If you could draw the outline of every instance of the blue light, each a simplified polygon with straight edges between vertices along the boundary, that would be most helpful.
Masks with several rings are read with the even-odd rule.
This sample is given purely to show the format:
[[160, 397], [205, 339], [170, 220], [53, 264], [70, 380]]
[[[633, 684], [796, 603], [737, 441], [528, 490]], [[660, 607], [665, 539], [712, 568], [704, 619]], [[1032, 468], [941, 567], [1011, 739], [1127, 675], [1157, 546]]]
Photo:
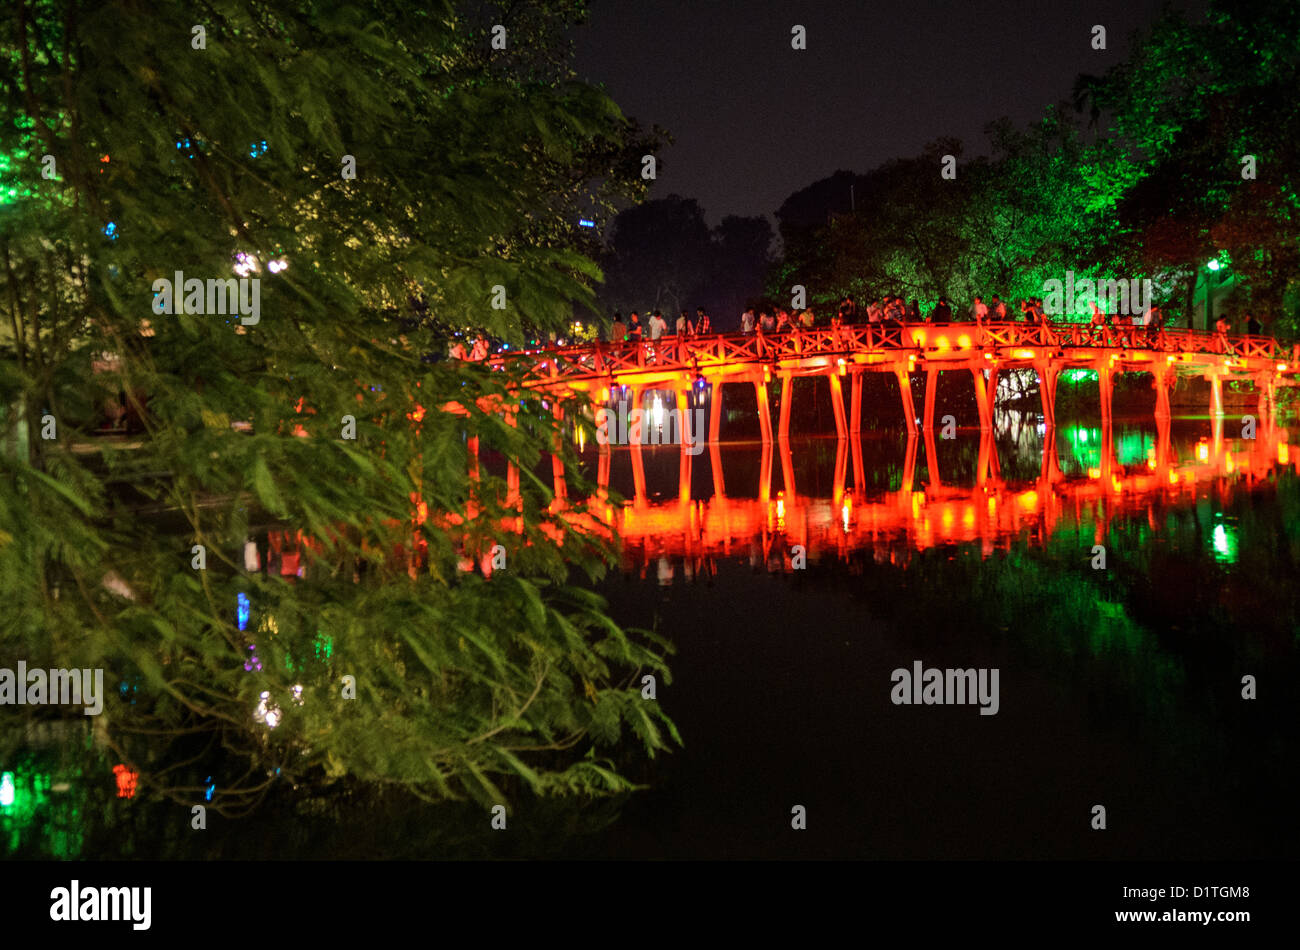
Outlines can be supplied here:
[[579, 219], [579, 225], [583, 227], [590, 228], [594, 228], [596, 223], [592, 220], [583, 218], [584, 219]]
[[212, 782], [212, 777], [208, 776], [206, 780], [209, 784], [205, 791], [205, 799], [210, 802], [212, 800], [215, 789], [215, 783]]
[[243, 631], [246, 629], [250, 614], [250, 602], [245, 593], [239, 592], [237, 598], [238, 602], [237, 613], [238, 630]]
[[266, 141], [263, 140], [259, 143], [253, 143], [250, 147], [250, 157], [256, 158], [265, 153], [268, 147]]
[[104, 232], [111, 240], [115, 240], [117, 236], [117, 227], [115, 222], [109, 222], [104, 228]]

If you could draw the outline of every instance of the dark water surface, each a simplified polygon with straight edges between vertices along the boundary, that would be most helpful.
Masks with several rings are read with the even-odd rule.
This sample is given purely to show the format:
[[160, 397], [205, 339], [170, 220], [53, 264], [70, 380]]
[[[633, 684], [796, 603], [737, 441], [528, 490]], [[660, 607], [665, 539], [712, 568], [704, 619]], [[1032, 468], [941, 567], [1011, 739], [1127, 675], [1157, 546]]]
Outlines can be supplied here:
[[[144, 808], [128, 813], [118, 801], [38, 789], [38, 816], [0, 808], [0, 837], [11, 854], [71, 857], [437, 857], [1250, 858], [1300, 855], [1294, 801], [1300, 672], [1300, 476], [1300, 431], [1268, 427], [1243, 440], [1238, 419], [1180, 418], [1161, 431], [1149, 418], [1118, 422], [1110, 433], [1086, 419], [1047, 431], [1031, 416], [1000, 414], [994, 438], [966, 429], [930, 445], [897, 432], [863, 433], [859, 449], [832, 437], [795, 440], [787, 448], [731, 443], [684, 461], [676, 446], [641, 449], [645, 493], [636, 498], [633, 451], [614, 448], [609, 487], [629, 499], [617, 522], [625, 541], [623, 564], [600, 588], [623, 625], [656, 628], [676, 645], [672, 683], [658, 682], [658, 698], [680, 727], [685, 746], [629, 770], [647, 789], [612, 802], [518, 800], [508, 835], [491, 833], [477, 806], [427, 806], [366, 795], [309, 812], [285, 797], [240, 823], [216, 821], [201, 840]], [[980, 704], [894, 704], [893, 671], [923, 668], [998, 670], [997, 713], [982, 716]], [[791, 829], [793, 807], [806, 809], [806, 830]], [[1258, 699], [1242, 699], [1244, 676], [1254, 676]], [[1093, 829], [1095, 805], [1105, 807], [1105, 830]]]

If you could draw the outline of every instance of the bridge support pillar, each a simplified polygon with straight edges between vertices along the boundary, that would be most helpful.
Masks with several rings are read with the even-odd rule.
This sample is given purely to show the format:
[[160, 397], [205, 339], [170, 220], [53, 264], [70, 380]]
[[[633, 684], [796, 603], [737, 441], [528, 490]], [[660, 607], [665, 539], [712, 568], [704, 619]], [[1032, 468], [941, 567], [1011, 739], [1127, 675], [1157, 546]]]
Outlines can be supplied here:
[[797, 494], [793, 464], [792, 452], [788, 438], [780, 438], [777, 443], [781, 461], [783, 480], [783, 486], [787, 503], [793, 502]]
[[[520, 474], [518, 466], [512, 460], [507, 463], [506, 479], [507, 490], [505, 503], [507, 507], [515, 507], [521, 505], [520, 490]], [[514, 413], [508, 411], [505, 416], [507, 424], [513, 427], [517, 427], [517, 421]]]
[[853, 372], [851, 379], [850, 414], [849, 430], [852, 435], [856, 437], [861, 432], [861, 418], [863, 383], [862, 371]]
[[850, 435], [855, 490], [861, 498], [865, 488], [865, 469], [862, 448], [860, 430], [856, 430]]
[[725, 482], [721, 459], [720, 444], [714, 440], [710, 445], [710, 463], [715, 501], [725, 498]]
[[1098, 367], [1099, 386], [1101, 409], [1101, 417], [1103, 432], [1111, 425], [1113, 405], [1113, 372], [1108, 361]]
[[[906, 368], [896, 368], [895, 373], [899, 388], [903, 412], [909, 437], [915, 437], [917, 430], [916, 416], [913, 396], [910, 385], [910, 371]], [[927, 382], [927, 404], [929, 400], [929, 382]], [[931, 420], [933, 413], [932, 405], [929, 409]]]
[[840, 376], [836, 370], [832, 369], [828, 374], [828, 379], [830, 386], [832, 404], [838, 439], [842, 440], [847, 437], [848, 431]]
[[937, 388], [938, 368], [927, 368], [925, 404], [923, 422], [923, 428], [927, 433], [933, 431], [935, 405], [937, 394]]
[[1170, 385], [1174, 376], [1167, 366], [1157, 369], [1154, 375], [1154, 382], [1156, 393], [1156, 400], [1155, 415], [1158, 420], [1166, 420], [1171, 417], [1170, 398]]
[[1055, 426], [1055, 400], [1059, 370], [1050, 360], [1034, 364], [1039, 377], [1039, 386], [1045, 425], [1050, 428]]
[[[915, 471], [919, 440], [915, 429], [909, 435], [905, 451], [904, 467], [900, 489], [901, 493], [912, 493]], [[932, 435], [927, 435], [927, 452], [933, 441]]]
[[644, 394], [642, 388], [638, 386], [630, 386], [628, 394], [629, 399], [628, 414], [628, 431], [625, 435], [629, 445], [640, 444], [644, 441], [644, 421], [642, 413], [637, 411], [641, 409]]
[[780, 439], [788, 439], [792, 404], [792, 383], [793, 379], [791, 374], [787, 373], [781, 376], [781, 402], [779, 412], [779, 430], [778, 435]]
[[553, 487], [555, 500], [561, 501], [567, 498], [567, 489], [564, 465], [558, 453], [561, 447], [564, 435], [563, 426], [564, 417], [563, 410], [556, 404], [553, 408], [553, 412], [559, 427], [555, 433], [552, 453]]
[[761, 374], [753, 382], [755, 390], [763, 444], [770, 445], [773, 439], [768, 393], [766, 384]]
[[992, 415], [991, 402], [982, 368], [975, 367], [971, 370], [973, 378], [976, 398], [980, 421], [980, 427], [982, 431], [992, 429]]
[[722, 403], [722, 380], [720, 378], [709, 384], [710, 413], [708, 439], [711, 444], [716, 444], [720, 438], [720, 423]]

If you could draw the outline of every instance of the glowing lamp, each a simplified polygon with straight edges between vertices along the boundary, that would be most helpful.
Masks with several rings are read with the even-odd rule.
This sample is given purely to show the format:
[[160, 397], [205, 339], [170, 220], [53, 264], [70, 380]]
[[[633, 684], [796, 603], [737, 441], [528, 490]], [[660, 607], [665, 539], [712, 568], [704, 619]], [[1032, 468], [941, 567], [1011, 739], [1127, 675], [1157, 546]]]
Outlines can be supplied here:
[[1209, 447], [1207, 443], [1202, 442], [1197, 445], [1197, 456], [1200, 462], [1207, 462], [1209, 457]]
[[0, 807], [9, 807], [13, 805], [16, 799], [16, 790], [14, 773], [10, 772], [0, 773]]
[[1221, 266], [1217, 259], [1208, 262], [1206, 266], [1208, 270], [1213, 271], [1218, 271]]
[[1090, 479], [1099, 479], [1101, 474], [1099, 468], [1089, 468], [1087, 474]]
[[971, 339], [969, 335], [962, 334], [958, 339], [958, 343], [959, 347], [965, 349], [970, 347], [971, 343]]
[[949, 347], [949, 339], [945, 336], [939, 336], [936, 341], [936, 348], [940, 350], [947, 350]]

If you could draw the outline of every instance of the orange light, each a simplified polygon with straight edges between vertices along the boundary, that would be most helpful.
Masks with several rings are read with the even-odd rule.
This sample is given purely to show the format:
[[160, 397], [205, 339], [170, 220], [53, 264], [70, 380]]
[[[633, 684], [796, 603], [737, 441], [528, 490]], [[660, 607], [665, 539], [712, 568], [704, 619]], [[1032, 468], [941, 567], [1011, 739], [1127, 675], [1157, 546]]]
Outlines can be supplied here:
[[1026, 359], [1031, 359], [1036, 356], [1036, 352], [1031, 349], [1017, 349], [1014, 354], [1017, 358]]
[[1169, 483], [1172, 485], [1176, 485], [1179, 480], [1179, 476], [1177, 472], [1172, 472], [1172, 470], [1169, 474]]
[[924, 345], [926, 338], [926, 334], [923, 332], [915, 332], [912, 336], [913, 343], [918, 346]]
[[1087, 474], [1090, 479], [1099, 479], [1101, 474], [1099, 468], [1089, 468]]
[[970, 347], [971, 343], [971, 339], [969, 335], [964, 334], [958, 337], [958, 344], [960, 348], [965, 349]]
[[1230, 453], [1225, 456], [1225, 464], [1227, 473], [1232, 473], [1235, 469], [1235, 465], [1233, 457]]
[[1031, 490], [1020, 494], [1017, 498], [1017, 502], [1025, 511], [1034, 511], [1038, 505], [1038, 496], [1036, 490]]
[[946, 336], [939, 336], [936, 341], [936, 348], [940, 350], [947, 350], [949, 347], [949, 342]]
[[1277, 371], [1281, 372], [1285, 372], [1288, 367], [1286, 363], [1278, 363], [1276, 366]]
[[124, 764], [119, 764], [114, 766], [112, 770], [115, 777], [117, 788], [117, 797], [129, 799], [134, 797], [139, 773]]
[[1197, 447], [1197, 457], [1202, 462], [1208, 461], [1209, 455], [1209, 446], [1204, 442], [1200, 442]]
[[1278, 460], [1279, 464], [1289, 464], [1289, 449], [1287, 443], [1280, 443], [1278, 446]]

